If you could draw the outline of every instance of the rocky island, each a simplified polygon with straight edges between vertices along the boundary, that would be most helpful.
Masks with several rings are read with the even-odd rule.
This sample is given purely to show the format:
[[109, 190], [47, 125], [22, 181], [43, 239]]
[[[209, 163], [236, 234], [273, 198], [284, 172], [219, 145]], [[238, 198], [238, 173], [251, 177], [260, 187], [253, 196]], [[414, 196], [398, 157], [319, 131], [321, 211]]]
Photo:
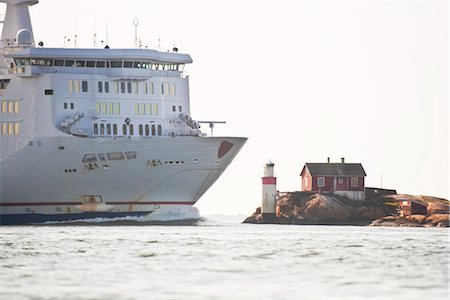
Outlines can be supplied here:
[[333, 163], [328, 156], [326, 163], [305, 163], [300, 174], [301, 178], [302, 191], [280, 193], [277, 189], [277, 179], [274, 174], [274, 163], [270, 161], [264, 165], [264, 174], [262, 178], [262, 203], [251, 216], [242, 223], [267, 224], [333, 225], [403, 226], [418, 227], [449, 227], [450, 202], [446, 199], [428, 196], [415, 196], [404, 194], [397, 194], [397, 190], [369, 187], [365, 186], [366, 173], [361, 163], [346, 163], [344, 156], [339, 163]]
[[330, 193], [294, 192], [278, 193], [276, 200], [276, 215], [271, 218], [264, 218], [260, 207], [242, 223], [271, 224], [327, 225], [399, 226], [422, 227], [449, 227], [449, 220], [450, 202], [446, 199], [427, 196], [415, 196], [403, 194], [387, 195], [369, 198], [365, 200], [353, 200], [346, 197]]

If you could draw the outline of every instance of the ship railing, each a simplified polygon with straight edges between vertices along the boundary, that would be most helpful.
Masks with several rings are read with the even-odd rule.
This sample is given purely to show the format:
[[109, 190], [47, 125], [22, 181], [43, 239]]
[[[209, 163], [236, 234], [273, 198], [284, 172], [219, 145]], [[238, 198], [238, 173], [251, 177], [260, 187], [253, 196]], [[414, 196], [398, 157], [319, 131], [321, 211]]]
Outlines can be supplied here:
[[186, 114], [180, 113], [178, 118], [185, 122], [189, 127], [195, 130], [201, 129], [200, 128], [200, 124], [199, 124], [188, 115]]

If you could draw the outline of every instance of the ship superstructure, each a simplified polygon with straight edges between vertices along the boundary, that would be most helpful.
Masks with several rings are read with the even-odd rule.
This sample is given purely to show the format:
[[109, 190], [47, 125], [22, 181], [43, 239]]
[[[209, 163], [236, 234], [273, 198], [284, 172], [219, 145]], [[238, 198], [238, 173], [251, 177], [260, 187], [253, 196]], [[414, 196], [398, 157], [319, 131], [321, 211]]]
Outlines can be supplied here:
[[35, 47], [28, 7], [39, 2], [26, 0], [2, 0], [7, 6], [0, 46], [0, 191], [1, 224], [11, 224], [96, 217], [112, 217], [147, 214], [164, 205], [193, 205], [223, 172], [245, 143], [246, 138], [228, 137], [208, 137], [200, 131], [199, 123], [191, 118], [189, 103], [189, 80], [183, 71], [186, 64], [193, 63], [188, 54], [141, 49], [76, 49]]

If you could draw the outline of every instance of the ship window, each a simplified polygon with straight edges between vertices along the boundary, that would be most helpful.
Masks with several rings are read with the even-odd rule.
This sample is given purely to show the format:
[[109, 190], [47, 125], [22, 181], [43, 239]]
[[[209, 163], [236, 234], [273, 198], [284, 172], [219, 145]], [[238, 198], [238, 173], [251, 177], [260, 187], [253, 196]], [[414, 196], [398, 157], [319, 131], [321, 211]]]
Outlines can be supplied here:
[[141, 63], [141, 68], [148, 69], [149, 68], [149, 64], [148, 63], [144, 61], [144, 62]]
[[161, 162], [158, 160], [148, 160], [147, 167], [156, 167], [161, 165]]
[[14, 113], [17, 114], [20, 112], [20, 102], [18, 101], [14, 101]]
[[63, 66], [64, 65], [64, 61], [62, 60], [55, 60], [54, 62], [54, 66]]
[[100, 124], [100, 135], [104, 135], [105, 133], [105, 128], [104, 124]]
[[82, 162], [95, 162], [97, 161], [97, 157], [96, 154], [87, 154], [83, 157]]
[[161, 136], [162, 134], [162, 126], [160, 125], [157, 126], [158, 130], [158, 135]]
[[109, 102], [108, 105], [108, 111], [110, 115], [113, 115], [114, 113], [114, 104], [113, 102]]
[[74, 91], [78, 93], [80, 90], [80, 84], [78, 80], [74, 80]]
[[108, 123], [106, 127], [107, 131], [107, 135], [111, 135], [111, 124]]
[[23, 59], [16, 59], [16, 64], [19, 66], [26, 66], [30, 65], [30, 59], [25, 59], [21, 58]]
[[161, 94], [164, 95], [165, 94], [164, 83], [162, 83], [161, 86]]
[[70, 103], [70, 109], [74, 109], [74, 103]]
[[126, 68], [132, 68], [133, 66], [133, 62], [131, 61], [124, 61], [123, 67]]
[[72, 80], [69, 80], [69, 92], [73, 92], [74, 87], [73, 82]]
[[148, 84], [146, 83], [144, 83], [144, 94], [148, 94]]
[[100, 113], [100, 102], [97, 102], [96, 105], [96, 113]]
[[134, 135], [134, 128], [133, 124], [130, 124], [129, 127], [130, 135]]
[[96, 67], [99, 68], [105, 68], [105, 61], [97, 61], [96, 63]]
[[43, 59], [33, 59], [32, 57], [31, 61], [31, 65], [36, 66], [40, 66], [44, 65], [44, 63]]
[[149, 126], [147, 123], [145, 126], [145, 135], [148, 136], [149, 134]]
[[139, 105], [140, 104], [136, 103], [134, 105], [134, 111], [135, 115], [139, 115]]
[[145, 115], [145, 103], [141, 103], [140, 108], [140, 115]]
[[154, 124], [153, 123], [151, 127], [152, 131], [152, 135], [155, 136], [156, 134], [156, 128]]
[[175, 112], [176, 112], [176, 106], [174, 104], [172, 107], [172, 111]]
[[64, 103], [63, 105], [64, 109], [67, 109], [68, 107], [68, 103]]
[[178, 67], [178, 70], [181, 72], [183, 72], [185, 64], [184, 66], [184, 64], [180, 64]]
[[99, 124], [95, 123], [93, 125], [94, 134], [97, 135], [98, 133], [98, 125]]
[[123, 124], [122, 130], [122, 134], [125, 135], [127, 134], [127, 125], [125, 124]]
[[115, 83], [115, 93], [119, 93], [119, 83], [117, 80]]
[[103, 153], [98, 153], [98, 157], [100, 161], [106, 161], [107, 159], [106, 160], [106, 155]]
[[99, 81], [98, 84], [98, 92], [101, 93], [103, 92], [103, 85], [101, 81]]
[[2, 101], [2, 107], [1, 109], [2, 113], [7, 113], [8, 103], [8, 101]]
[[152, 113], [152, 107], [151, 103], [148, 103], [147, 105], [147, 109], [146, 112], [147, 110], [147, 115], [151, 115]]
[[134, 62], [133, 67], [136, 68], [141, 68], [141, 66], [140, 62]]
[[45, 95], [53, 95], [53, 89], [45, 89], [44, 92]]
[[176, 93], [175, 85], [174, 83], [170, 83], [170, 95], [175, 95]]
[[65, 64], [63, 64], [67, 67], [72, 67], [74, 64], [74, 60], [65, 60]]
[[153, 113], [154, 115], [158, 115], [158, 105], [159, 104], [155, 103], [153, 105]]
[[121, 89], [121, 93], [125, 93], [125, 82], [120, 82]]
[[77, 60], [75, 64], [76, 67], [84, 67], [86, 63], [86, 61], [82, 60]]
[[125, 155], [127, 159], [136, 159], [137, 157], [137, 155], [136, 151], [129, 151], [124, 153], [126, 154]]
[[104, 87], [105, 93], [109, 93], [109, 82], [107, 81], [105, 82], [104, 83]]
[[149, 89], [151, 94], [154, 94], [154, 83], [150, 83], [150, 89]]
[[4, 122], [0, 124], [2, 125], [1, 127], [2, 135], [6, 135], [7, 133], [7, 124], [8, 123]]
[[88, 82], [86, 81], [82, 81], [82, 92], [87, 92], [88, 90]]
[[102, 114], [106, 115], [107, 113], [107, 102], [102, 102], [101, 107]]
[[169, 87], [169, 83], [164, 83], [164, 91], [166, 95], [169, 95], [170, 93]]
[[14, 104], [13, 101], [8, 101], [8, 113], [12, 113], [13, 111]]
[[107, 153], [108, 159], [111, 160], [124, 160], [124, 156], [122, 152], [114, 152], [112, 153]]
[[132, 83], [131, 82], [127, 82], [127, 91], [128, 93], [132, 93]]
[[179, 112], [182, 112], [182, 106], [178, 106], [179, 110]]
[[133, 87], [134, 93], [138, 93], [138, 83], [136, 82], [134, 82]]
[[113, 135], [117, 135], [118, 131], [117, 128], [117, 124], [113, 124]]
[[115, 104], [115, 114], [118, 115], [120, 114], [120, 104], [121, 103], [117, 102]]
[[17, 122], [15, 122], [14, 125], [14, 134], [17, 135], [20, 133], [20, 124]]
[[95, 67], [95, 61], [86, 61], [86, 67], [92, 68]]
[[122, 61], [111, 61], [110, 64], [111, 68], [121, 68], [122, 66]]
[[143, 125], [141, 124], [140, 123], [138, 127], [139, 133], [139, 135], [143, 135]]

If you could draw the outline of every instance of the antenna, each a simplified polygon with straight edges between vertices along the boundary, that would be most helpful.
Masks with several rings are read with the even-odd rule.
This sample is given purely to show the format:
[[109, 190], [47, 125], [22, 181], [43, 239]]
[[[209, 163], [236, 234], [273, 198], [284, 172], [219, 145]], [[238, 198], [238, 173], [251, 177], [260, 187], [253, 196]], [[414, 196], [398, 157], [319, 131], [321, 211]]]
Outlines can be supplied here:
[[209, 124], [209, 128], [211, 129], [211, 137], [213, 137], [213, 132], [214, 124], [226, 124], [226, 122], [224, 121], [199, 121], [196, 123], [204, 123]]
[[97, 36], [97, 33], [94, 33], [93, 47], [96, 48], [97, 46], [97, 38], [96, 40]]
[[138, 48], [138, 41], [137, 32], [137, 28], [139, 24], [139, 20], [136, 16], [133, 21], [133, 25], [135, 26], [135, 48]]
[[108, 45], [108, 21], [106, 24], [106, 33], [105, 44]]
[[77, 48], [77, 36], [75, 33], [74, 40], [74, 48]]

